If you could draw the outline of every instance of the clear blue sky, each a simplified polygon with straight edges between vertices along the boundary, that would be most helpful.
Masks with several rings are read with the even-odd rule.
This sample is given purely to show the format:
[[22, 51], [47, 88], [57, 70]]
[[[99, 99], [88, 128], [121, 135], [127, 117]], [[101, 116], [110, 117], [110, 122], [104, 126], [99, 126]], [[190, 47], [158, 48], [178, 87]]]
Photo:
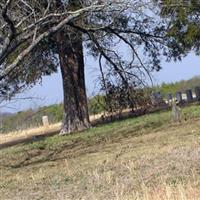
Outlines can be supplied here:
[[[21, 96], [29, 96], [36, 97], [36, 99], [28, 100], [21, 100], [11, 104], [6, 104], [8, 107], [1, 108], [1, 111], [5, 112], [6, 111], [10, 112], [14, 112], [26, 109], [31, 107], [36, 108], [39, 106], [47, 105], [62, 102], [63, 97], [62, 88], [62, 82], [60, 72], [49, 77], [44, 77], [42, 85], [38, 85], [33, 88]], [[195, 54], [190, 54], [180, 62], [175, 63], [173, 62], [168, 63], [164, 62], [162, 64], [163, 69], [160, 72], [154, 73], [154, 83], [157, 84], [164, 82], [174, 82], [179, 80], [192, 78], [194, 76], [200, 75], [200, 57], [193, 55]], [[97, 65], [94, 60], [90, 57], [86, 57], [85, 64], [86, 62], [86, 77], [87, 91], [88, 95], [92, 95], [92, 94], [95, 89], [95, 81], [98, 75], [97, 69]], [[12, 107], [14, 108], [7, 108]]]
[[180, 62], [172, 62], [168, 63], [164, 62], [162, 64], [163, 69], [161, 71], [154, 74], [155, 80], [156, 83], [169, 82], [173, 82], [181, 80], [186, 80], [191, 78], [195, 76], [200, 76], [200, 56], [197, 56], [193, 54], [191, 54], [186, 57]]

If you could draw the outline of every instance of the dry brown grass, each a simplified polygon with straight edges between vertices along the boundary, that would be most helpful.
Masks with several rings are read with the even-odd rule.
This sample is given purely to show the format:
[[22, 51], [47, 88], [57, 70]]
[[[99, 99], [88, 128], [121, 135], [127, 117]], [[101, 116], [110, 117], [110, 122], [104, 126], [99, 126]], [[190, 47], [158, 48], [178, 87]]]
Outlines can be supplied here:
[[[32, 136], [36, 136], [45, 134], [49, 132], [50, 131], [55, 131], [59, 132], [59, 131], [61, 128], [61, 123], [58, 123], [54, 124], [50, 124], [49, 127], [44, 127], [44, 126], [32, 128], [24, 130], [20, 130], [12, 132], [5, 134], [1, 134], [0, 141], [0, 145], [4, 143], [11, 142], [11, 141], [20, 139], [27, 138]], [[90, 116], [90, 120], [93, 121], [99, 119], [100, 119], [102, 114], [98, 114], [96, 115], [92, 115]]]
[[1, 199], [6, 200], [37, 199], [85, 200], [89, 199], [94, 200], [196, 200], [200, 199], [200, 118], [189, 119], [181, 124], [161, 123], [170, 116], [165, 113], [154, 115], [146, 116], [136, 119], [127, 120], [96, 128], [76, 135], [59, 137], [57, 136], [41, 141], [25, 145], [21, 145], [0, 151], [0, 191]]
[[157, 188], [151, 189], [151, 190], [145, 187], [143, 193], [144, 193], [142, 197], [141, 197], [138, 195], [136, 195], [136, 200], [175, 200], [199, 200], [200, 198], [200, 191], [194, 186], [190, 184], [188, 184], [185, 186], [184, 186], [180, 184], [178, 186], [174, 187], [173, 187], [166, 185], [161, 186]]
[[[29, 138], [34, 136], [43, 135], [48, 135], [49, 132], [59, 132], [61, 128], [61, 123], [62, 125], [61, 121], [60, 123], [51, 124], [47, 127], [43, 126], [32, 128], [24, 130], [21, 130], [10, 132], [11, 133], [1, 134], [0, 141], [0, 145], [6, 143], [18, 140]], [[99, 113], [101, 114], [91, 115], [90, 116], [90, 121], [93, 122], [97, 120], [100, 120], [102, 115], [106, 114], [104, 113]], [[126, 113], [130, 111], [130, 109], [127, 109], [122, 112], [122, 113]], [[106, 115], [107, 116], [109, 116], [108, 112]]]
[[9, 142], [13, 140], [15, 140], [29, 137], [34, 136], [35, 136], [47, 133], [49, 131], [51, 131], [56, 130], [54, 131], [59, 131], [61, 126], [61, 123], [56, 123], [58, 124], [52, 124], [48, 126], [50, 127], [45, 127], [43, 126], [29, 129], [25, 130], [20, 130], [13, 132], [12, 132], [5, 134], [1, 134], [0, 141], [0, 145], [4, 143]]

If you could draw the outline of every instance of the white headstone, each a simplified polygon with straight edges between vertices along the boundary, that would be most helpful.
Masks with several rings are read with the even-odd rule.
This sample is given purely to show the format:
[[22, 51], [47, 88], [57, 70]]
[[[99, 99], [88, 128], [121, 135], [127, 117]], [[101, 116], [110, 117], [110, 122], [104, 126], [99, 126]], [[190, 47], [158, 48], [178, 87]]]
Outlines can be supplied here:
[[42, 118], [43, 126], [45, 127], [49, 127], [49, 125], [48, 116], [43, 116]]

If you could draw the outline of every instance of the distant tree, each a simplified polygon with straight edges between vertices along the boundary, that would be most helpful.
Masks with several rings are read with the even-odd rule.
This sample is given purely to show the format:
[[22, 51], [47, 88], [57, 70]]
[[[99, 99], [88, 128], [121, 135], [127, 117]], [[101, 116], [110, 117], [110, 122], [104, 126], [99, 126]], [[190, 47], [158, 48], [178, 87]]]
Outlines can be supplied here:
[[0, 2], [0, 10], [1, 14], [0, 21], [0, 92], [2, 99], [11, 99], [16, 93], [21, 92], [37, 83], [43, 75], [49, 75], [57, 71], [60, 66], [63, 80], [64, 102], [64, 112], [62, 132], [67, 133], [78, 130], [82, 130], [90, 127], [85, 86], [84, 68], [85, 70], [83, 48], [87, 49], [87, 53], [93, 56], [99, 60], [100, 71], [102, 72], [102, 80], [109, 79], [116, 83], [119, 82], [128, 88], [130, 83], [136, 87], [145, 85], [147, 77], [151, 78], [151, 71], [161, 69], [160, 62], [162, 56], [172, 57], [177, 55], [176, 41], [166, 35], [168, 25], [164, 20], [160, 19], [157, 13], [160, 8], [154, 1], [138, 0], [129, 1], [127, 0], [62, 0], [4, 0]]

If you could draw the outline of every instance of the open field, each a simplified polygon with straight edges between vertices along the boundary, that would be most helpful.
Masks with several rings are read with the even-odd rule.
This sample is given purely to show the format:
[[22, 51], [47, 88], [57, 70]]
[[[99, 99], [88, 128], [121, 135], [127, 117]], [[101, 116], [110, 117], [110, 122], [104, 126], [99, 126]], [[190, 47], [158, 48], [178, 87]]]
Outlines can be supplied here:
[[[51, 124], [48, 126], [40, 126], [38, 127], [21, 130], [11, 132], [2, 134], [0, 134], [0, 149], [11, 146], [21, 143], [35, 140], [35, 138], [42, 138], [58, 134], [60, 132], [62, 123], [60, 122], [58, 123]], [[105, 114], [106, 113], [101, 113], [94, 115], [90, 115], [90, 120], [92, 125], [95, 126], [98, 124], [106, 123], [106, 121], [102, 121], [101, 116]], [[130, 116], [131, 115], [130, 110], [131, 109], [126, 109], [122, 111], [123, 118], [126, 118]], [[105, 120], [110, 121], [110, 116], [107, 112], [106, 117], [108, 118]]]
[[75, 200], [81, 199], [102, 200], [106, 199], [121, 200], [153, 200], [164, 199], [173, 200], [177, 199], [186, 200], [186, 199], [193, 200], [200, 199], [200, 106], [193, 106], [183, 109], [183, 115], [185, 120], [180, 124], [171, 122], [171, 112], [165, 112], [155, 113], [132, 119], [129, 119], [98, 126], [87, 131], [67, 136], [54, 136], [38, 141], [19, 145], [9, 148], [0, 151], [0, 194], [2, 200], [20, 200], [31, 199], [35, 200], [43, 199], [48, 200], [52, 199]]
[[[50, 124], [49, 127], [44, 127], [44, 126], [32, 128], [24, 130], [12, 132], [4, 134], [0, 134], [0, 146], [6, 143], [11, 143], [14, 141], [21, 141], [28, 139], [32, 137], [43, 135], [47, 135], [55, 132], [59, 132], [61, 128], [61, 121], [60, 123]], [[96, 120], [100, 119], [100, 118], [102, 114], [95, 114], [97, 115], [92, 115], [91, 114], [90, 119], [92, 122]]]
[[49, 131], [59, 131], [61, 126], [61, 123], [58, 123], [54, 124], [50, 124], [48, 128], [46, 127], [42, 127], [44, 126], [29, 129], [25, 130], [18, 131], [14, 132], [7, 133], [5, 134], [1, 134], [0, 141], [0, 145], [15, 140], [25, 139], [26, 138], [35, 136], [47, 133]]

